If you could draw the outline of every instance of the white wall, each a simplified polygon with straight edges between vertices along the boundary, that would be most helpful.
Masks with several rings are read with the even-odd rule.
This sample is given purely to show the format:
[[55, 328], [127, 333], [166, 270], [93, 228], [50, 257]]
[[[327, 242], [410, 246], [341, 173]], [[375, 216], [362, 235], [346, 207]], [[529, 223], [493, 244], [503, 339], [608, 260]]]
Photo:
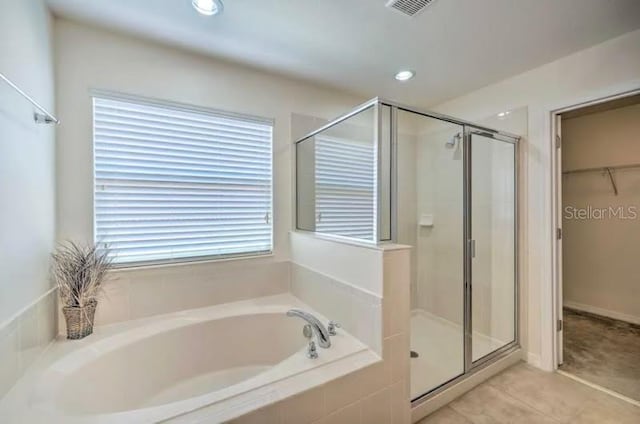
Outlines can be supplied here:
[[[600, 172], [571, 174], [563, 176], [563, 207], [584, 208], [590, 207], [595, 208], [621, 207], [626, 217], [633, 218], [629, 208], [634, 208], [635, 219], [625, 219], [620, 216], [601, 219], [569, 219], [565, 212], [563, 223], [563, 299], [564, 305], [640, 324], [640, 288], [637, 275], [637, 253], [640, 248], [640, 168], [613, 170], [619, 194], [615, 196], [607, 176]], [[640, 163], [640, 104], [563, 120], [562, 126], [563, 144], [563, 169], [567, 170]]]
[[[283, 77], [123, 35], [61, 19], [55, 19], [57, 108], [62, 122], [58, 129], [57, 168], [57, 191], [58, 199], [57, 238], [92, 241], [92, 113], [89, 89], [101, 89], [266, 117], [275, 119], [274, 137], [274, 257], [241, 260], [248, 266], [257, 267], [283, 261], [289, 257], [287, 235], [291, 222], [291, 156], [291, 116], [293, 112], [331, 119], [359, 103], [362, 99], [308, 83]], [[196, 268], [182, 265], [182, 271], [175, 273], [177, 281], [187, 284], [194, 278], [200, 281], [223, 265], [215, 262]], [[139, 277], [149, 279], [153, 270], [140, 270], [118, 275], [135, 284]]]
[[[34, 108], [6, 84], [0, 80], [0, 299], [0, 324], [34, 301], [50, 288], [48, 275], [49, 257], [53, 246], [55, 217], [54, 196], [55, 183], [54, 166], [54, 127], [35, 124], [33, 118]], [[0, 0], [0, 71], [49, 110], [53, 110], [54, 100], [52, 42], [49, 13], [43, 1], [24, 1]]]
[[571, 170], [596, 167], [640, 164], [640, 103], [610, 110], [569, 118], [563, 118], [562, 124], [563, 152], [562, 159], [563, 170]]
[[551, 313], [552, 305], [552, 234], [552, 154], [550, 111], [559, 108], [640, 87], [640, 29], [516, 76], [449, 101], [434, 108], [440, 112], [471, 120], [480, 120], [503, 111], [523, 106], [528, 108], [528, 138], [522, 143], [520, 184], [521, 204], [521, 253], [520, 264], [525, 314], [522, 318], [523, 343], [533, 363], [540, 363], [546, 370], [553, 367], [552, 348], [553, 322]]
[[[397, 198], [398, 217], [397, 228], [397, 242], [412, 246], [410, 257], [410, 295], [411, 309], [418, 308], [418, 275], [417, 220], [416, 216], [417, 206], [417, 181], [416, 177], [417, 169], [417, 135], [399, 132], [397, 146], [398, 163], [403, 164], [397, 168], [397, 185], [398, 189]], [[403, 121], [399, 121], [401, 130]], [[400, 120], [402, 114], [397, 116]]]
[[[55, 336], [55, 292], [51, 290], [48, 276], [49, 256], [53, 247], [55, 230], [54, 163], [54, 127], [34, 124], [32, 106], [1, 80], [0, 83], [0, 399], [7, 392]], [[0, 0], [0, 71], [49, 110], [53, 110], [54, 98], [52, 44], [49, 14], [42, 0], [25, 1]]]
[[[463, 317], [463, 178], [462, 151], [445, 149], [445, 143], [462, 130], [462, 126], [433, 122], [427, 123], [438, 128], [433, 131], [420, 133], [416, 142], [416, 187], [417, 199], [415, 216], [417, 220], [414, 230], [417, 234], [417, 307], [437, 316], [461, 325]], [[418, 222], [422, 214], [433, 215], [433, 226], [419, 226]]]

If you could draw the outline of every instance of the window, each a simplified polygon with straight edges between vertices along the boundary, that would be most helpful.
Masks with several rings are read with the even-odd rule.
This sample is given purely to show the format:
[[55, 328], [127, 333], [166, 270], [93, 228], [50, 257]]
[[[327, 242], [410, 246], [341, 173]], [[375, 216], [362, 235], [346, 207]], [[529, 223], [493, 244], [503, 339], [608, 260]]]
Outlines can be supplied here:
[[375, 223], [375, 152], [373, 144], [369, 143], [343, 139], [321, 135], [315, 137], [315, 152], [316, 168], [315, 173], [316, 189], [316, 231], [350, 237], [373, 240]]
[[268, 253], [272, 248], [272, 122], [268, 120], [136, 99], [96, 96], [94, 100], [94, 155], [95, 177], [94, 216], [95, 240], [102, 246], [108, 246], [116, 263], [167, 262], [218, 256], [229, 256]]

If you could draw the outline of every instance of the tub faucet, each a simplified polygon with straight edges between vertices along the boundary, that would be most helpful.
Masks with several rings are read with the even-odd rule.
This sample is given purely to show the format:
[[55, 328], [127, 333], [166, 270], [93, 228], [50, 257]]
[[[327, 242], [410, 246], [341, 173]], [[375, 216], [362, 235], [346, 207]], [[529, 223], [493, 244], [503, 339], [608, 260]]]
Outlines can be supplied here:
[[286, 315], [290, 317], [298, 317], [306, 321], [310, 326], [313, 332], [317, 336], [318, 345], [323, 348], [329, 348], [331, 345], [330, 337], [330, 333], [318, 318], [307, 312], [303, 311], [299, 309], [292, 309], [287, 311]]

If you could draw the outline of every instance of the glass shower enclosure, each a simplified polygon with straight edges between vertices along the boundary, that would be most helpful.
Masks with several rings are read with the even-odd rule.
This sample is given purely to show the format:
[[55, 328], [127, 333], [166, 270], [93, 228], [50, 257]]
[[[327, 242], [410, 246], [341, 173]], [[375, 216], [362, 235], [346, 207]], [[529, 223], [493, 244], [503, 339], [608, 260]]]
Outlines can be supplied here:
[[393, 242], [412, 246], [411, 275], [411, 357], [411, 396], [415, 403], [426, 399], [510, 352], [518, 347], [517, 210], [517, 165], [519, 137], [452, 117], [421, 110], [379, 98], [375, 98], [296, 141], [296, 226], [299, 231], [307, 231], [375, 243]]

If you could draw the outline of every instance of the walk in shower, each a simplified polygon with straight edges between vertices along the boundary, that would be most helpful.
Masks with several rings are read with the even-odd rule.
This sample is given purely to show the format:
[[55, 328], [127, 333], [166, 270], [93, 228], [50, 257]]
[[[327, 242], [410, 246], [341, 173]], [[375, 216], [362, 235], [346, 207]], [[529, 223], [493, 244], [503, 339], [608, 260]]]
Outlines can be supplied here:
[[391, 241], [412, 246], [411, 279], [411, 356], [411, 396], [414, 401], [424, 399], [516, 348], [518, 344], [517, 295], [517, 136], [447, 116], [419, 110], [376, 98], [296, 141], [296, 229], [378, 243]]

